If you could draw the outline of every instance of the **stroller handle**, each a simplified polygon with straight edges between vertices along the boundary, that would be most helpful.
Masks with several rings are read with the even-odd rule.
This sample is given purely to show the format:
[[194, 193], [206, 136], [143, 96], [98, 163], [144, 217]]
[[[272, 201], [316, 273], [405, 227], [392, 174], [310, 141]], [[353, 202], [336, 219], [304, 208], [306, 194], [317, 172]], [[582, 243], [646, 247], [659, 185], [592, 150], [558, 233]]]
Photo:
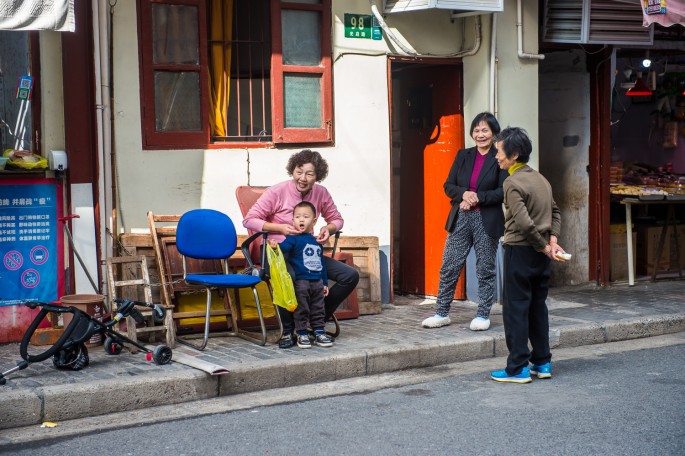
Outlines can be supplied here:
[[119, 306], [117, 315], [112, 317], [114, 320], [118, 321], [125, 316], [130, 314], [135, 317], [135, 306], [142, 306], [153, 310], [153, 320], [157, 323], [163, 322], [166, 315], [166, 309], [153, 303], [144, 302], [121, 298], [112, 298]]
[[46, 312], [65, 313], [72, 312], [74, 308], [70, 306], [64, 306], [53, 304], [48, 303], [32, 302], [26, 302], [25, 305], [31, 309], [35, 309], [39, 307], [46, 310]]

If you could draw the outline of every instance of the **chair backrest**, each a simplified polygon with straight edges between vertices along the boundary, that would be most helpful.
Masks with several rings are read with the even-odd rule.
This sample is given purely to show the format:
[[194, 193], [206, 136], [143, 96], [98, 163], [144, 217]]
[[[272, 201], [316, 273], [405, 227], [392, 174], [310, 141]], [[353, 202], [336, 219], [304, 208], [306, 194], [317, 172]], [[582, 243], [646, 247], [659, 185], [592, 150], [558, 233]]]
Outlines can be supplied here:
[[[238, 186], [236, 189], [236, 197], [243, 217], [245, 217], [251, 208], [266, 190], [269, 187], [263, 186]], [[254, 264], [257, 264], [261, 265], [260, 244], [259, 242], [253, 242], [250, 246], [250, 256]], [[253, 230], [248, 230], [248, 234], [250, 235], [254, 234]]]
[[243, 217], [245, 217], [251, 208], [266, 190], [269, 187], [263, 186], [240, 186], [236, 188], [236, 197]]
[[227, 215], [213, 209], [195, 209], [183, 214], [179, 220], [176, 232], [176, 246], [181, 254], [192, 258], [209, 259], [222, 259], [231, 257], [235, 252], [237, 245], [237, 234], [233, 222]]

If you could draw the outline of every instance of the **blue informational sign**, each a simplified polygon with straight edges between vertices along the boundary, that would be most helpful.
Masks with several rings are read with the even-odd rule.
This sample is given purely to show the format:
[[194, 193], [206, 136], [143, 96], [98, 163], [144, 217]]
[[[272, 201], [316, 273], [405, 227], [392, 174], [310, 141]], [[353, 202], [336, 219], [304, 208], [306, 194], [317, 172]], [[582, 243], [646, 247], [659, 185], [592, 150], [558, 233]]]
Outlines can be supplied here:
[[62, 261], [63, 237], [58, 219], [61, 213], [62, 201], [60, 187], [54, 179], [37, 179], [39, 180], [0, 181], [0, 258], [3, 262], [0, 266], [0, 306], [17, 305], [27, 301], [56, 302], [63, 293], [63, 272]]

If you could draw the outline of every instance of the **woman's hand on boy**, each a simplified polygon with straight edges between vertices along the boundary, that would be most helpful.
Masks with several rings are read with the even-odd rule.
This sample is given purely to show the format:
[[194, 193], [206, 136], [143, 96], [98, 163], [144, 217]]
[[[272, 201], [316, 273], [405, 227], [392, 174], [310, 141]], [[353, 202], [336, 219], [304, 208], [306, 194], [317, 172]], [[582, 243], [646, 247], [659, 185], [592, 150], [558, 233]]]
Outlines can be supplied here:
[[316, 239], [318, 243], [322, 243], [326, 242], [329, 238], [330, 236], [330, 232], [327, 226], [323, 226], [325, 227], [322, 227], [317, 238]]

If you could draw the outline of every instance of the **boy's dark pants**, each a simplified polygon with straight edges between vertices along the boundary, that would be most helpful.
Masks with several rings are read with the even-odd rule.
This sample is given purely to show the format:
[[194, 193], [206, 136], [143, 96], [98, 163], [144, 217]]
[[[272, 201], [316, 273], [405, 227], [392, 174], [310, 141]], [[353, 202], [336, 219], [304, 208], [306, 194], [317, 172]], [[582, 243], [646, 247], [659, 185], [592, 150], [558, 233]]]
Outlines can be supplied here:
[[[355, 288], [359, 280], [359, 274], [357, 270], [339, 261], [332, 259], [328, 256], [324, 256], [329, 282], [329, 293], [325, 298], [325, 319], [328, 320], [333, 314], [337, 308], [348, 296]], [[293, 332], [294, 326], [293, 313], [277, 305], [282, 322], [284, 335]], [[292, 278], [296, 275], [292, 267], [287, 261], [287, 268]], [[331, 281], [336, 283], [331, 286]]]
[[[549, 258], [542, 253], [535, 251], [531, 246], [504, 245], [504, 272], [503, 317], [506, 343], [509, 350], [506, 371], [509, 375], [516, 375], [531, 362], [537, 365], [544, 364], [550, 361], [548, 310], [546, 304], [551, 269]], [[528, 349], [528, 340], [530, 340], [532, 352]]]
[[298, 305], [293, 314], [294, 315], [295, 331], [299, 333], [310, 328], [314, 330], [324, 328], [324, 317], [325, 313], [324, 308], [324, 298], [323, 283], [321, 279], [318, 280], [294, 280], [294, 286], [295, 294], [297, 298]]

